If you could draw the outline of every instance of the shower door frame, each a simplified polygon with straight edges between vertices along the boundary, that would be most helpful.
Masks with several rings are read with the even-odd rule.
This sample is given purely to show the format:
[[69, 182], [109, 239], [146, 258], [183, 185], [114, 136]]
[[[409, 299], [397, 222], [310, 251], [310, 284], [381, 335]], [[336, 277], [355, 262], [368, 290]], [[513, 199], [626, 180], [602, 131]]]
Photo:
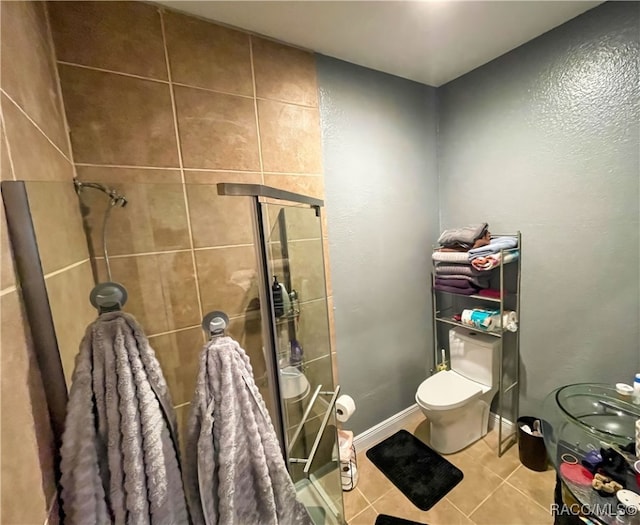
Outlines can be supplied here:
[[254, 227], [254, 238], [258, 244], [257, 248], [259, 260], [258, 271], [262, 336], [266, 355], [266, 364], [269, 389], [270, 404], [274, 409], [272, 416], [274, 426], [285, 462], [288, 466], [290, 462], [285, 431], [285, 402], [280, 390], [280, 382], [278, 366], [276, 356], [276, 335], [277, 331], [272, 298], [270, 293], [271, 285], [269, 274], [269, 260], [267, 236], [269, 226], [265, 223], [261, 206], [265, 204], [275, 204], [268, 201], [278, 201], [278, 205], [297, 204], [307, 205], [315, 211], [317, 217], [321, 218], [321, 208], [325, 205], [323, 200], [259, 184], [227, 183], [217, 183], [218, 195], [251, 198]]

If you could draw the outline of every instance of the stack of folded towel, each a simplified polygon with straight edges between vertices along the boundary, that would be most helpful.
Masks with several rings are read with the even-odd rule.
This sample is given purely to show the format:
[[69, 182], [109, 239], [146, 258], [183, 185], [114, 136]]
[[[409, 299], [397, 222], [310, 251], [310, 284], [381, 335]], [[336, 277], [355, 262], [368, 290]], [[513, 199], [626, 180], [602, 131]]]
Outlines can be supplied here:
[[[483, 271], [491, 270], [496, 267], [501, 263], [501, 258], [503, 265], [518, 259], [520, 253], [514, 248], [517, 248], [517, 239], [513, 237], [496, 237], [486, 245], [469, 250], [468, 255], [470, 261], [474, 268]], [[504, 252], [504, 257], [501, 250], [511, 250]]]
[[478, 249], [490, 244], [490, 236], [487, 223], [482, 223], [461, 228], [443, 231], [438, 240], [441, 248], [433, 253], [433, 259], [436, 263], [435, 268], [435, 278], [434, 289], [464, 295], [472, 295], [478, 293], [479, 288], [487, 288], [489, 284], [488, 274], [476, 269], [471, 265], [469, 257], [469, 250], [474, 248]]

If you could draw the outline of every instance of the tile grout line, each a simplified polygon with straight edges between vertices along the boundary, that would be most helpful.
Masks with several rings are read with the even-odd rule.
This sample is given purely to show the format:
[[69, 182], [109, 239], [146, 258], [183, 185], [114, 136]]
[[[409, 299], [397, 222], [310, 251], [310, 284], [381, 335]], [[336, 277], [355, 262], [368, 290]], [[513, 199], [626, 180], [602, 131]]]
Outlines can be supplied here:
[[11, 286], [6, 288], [2, 290], [0, 290], [0, 297], [19, 290], [17, 285], [13, 285]]
[[147, 336], [148, 339], [153, 339], [151, 338], [158, 337], [178, 333], [196, 328], [200, 328], [200, 325], [191, 325], [184, 327], [175, 329], [162, 332], [155, 333]]
[[[180, 166], [154, 166], [132, 165], [106, 164], [77, 162], [75, 164], [80, 167], [106, 168], [129, 169], [153, 170], [166, 171], [180, 171]], [[183, 171], [188, 172], [202, 172], [225, 173], [256, 174], [261, 173], [256, 170], [221, 169], [203, 168], [194, 168], [182, 167]], [[264, 174], [272, 176], [311, 177], [323, 177], [323, 174], [318, 173], [265, 171]]]
[[248, 95], [190, 84], [157, 78], [104, 68], [56, 59], [55, 64], [109, 74], [112, 74], [167, 85], [171, 83], [177, 86], [218, 94], [243, 98], [275, 102], [309, 109], [319, 109], [319, 105], [300, 104], [302, 103], [277, 98], [263, 97], [257, 97], [254, 89], [254, 95]]
[[[125, 254], [115, 254], [113, 255], [109, 254], [109, 259], [117, 259], [133, 257], [160, 255], [180, 253], [186, 253], [192, 250], [186, 248], [184, 249], [168, 250], [164, 251], [146, 252], [135, 253]], [[95, 260], [104, 260], [104, 256], [99, 256], [95, 256]]]
[[53, 31], [50, 19], [49, 8], [48, 4], [45, 3], [45, 14], [48, 37], [51, 48], [51, 57], [53, 61], [53, 67], [55, 71], [55, 79], [59, 97], [60, 99], [60, 107], [63, 125], [67, 141], [67, 145], [74, 179], [77, 178], [77, 171], [74, 159], [71, 137], [71, 131], [68, 122], [61, 83], [60, 73], [57, 61], [56, 49], [53, 35]]
[[86, 258], [77, 262], [67, 266], [54, 271], [48, 273], [43, 276], [45, 280], [80, 266], [85, 263], [90, 261], [90, 258]]
[[496, 488], [491, 491], [479, 504], [470, 511], [468, 515], [464, 515], [470, 519], [471, 519], [470, 516], [482, 506], [500, 487], [506, 483], [506, 480], [501, 480], [501, 481]]
[[177, 113], [177, 107], [175, 99], [175, 89], [172, 80], [170, 61], [167, 42], [165, 24], [164, 9], [158, 9], [160, 19], [163, 43], [172, 108], [178, 155], [185, 209], [187, 216], [187, 222], [193, 273], [195, 281], [196, 293], [201, 320], [204, 315], [200, 287], [200, 281], [197, 266], [191, 220], [191, 216], [185, 180], [184, 164], [180, 136]]
[[[245, 244], [226, 245], [203, 247], [194, 247], [192, 251], [190, 248], [186, 248], [170, 250], [164, 250], [149, 252], [130, 253], [109, 255], [109, 259], [117, 259], [137, 257], [159, 255], [164, 255], [180, 253], [186, 253], [191, 251], [197, 252], [201, 251], [218, 250], [233, 248], [240, 248], [253, 247], [254, 243], [247, 243]], [[104, 260], [104, 256], [98, 255], [94, 257], [97, 260]], [[309, 303], [313, 301], [305, 301]]]
[[443, 500], [445, 500], [453, 507], [464, 516], [468, 518], [469, 518], [469, 515], [465, 514], [466, 513], [456, 505], [455, 504], [454, 502], [445, 495], [442, 499]]
[[[48, 136], [40, 127], [26, 112], [3, 88], [0, 88], [0, 92], [11, 102], [40, 133], [63, 157], [66, 160], [73, 165], [73, 162], [69, 158]], [[6, 135], [6, 129], [5, 132]]]
[[546, 512], [550, 512], [548, 508], [546, 508], [530, 496], [508, 481], [512, 476], [515, 472], [521, 468], [527, 468], [520, 464], [505, 480], [505, 484], [506, 483], [512, 488], [537, 505], [541, 508]]
[[11, 171], [11, 177], [13, 181], [17, 180], [16, 177], [15, 170], [11, 153], [6, 125], [5, 124], [3, 112], [0, 103], [0, 123], [2, 127], [4, 138], [5, 145], [7, 150], [7, 155]]
[[257, 91], [254, 62], [253, 45], [253, 37], [249, 34], [249, 44], [250, 60], [254, 107], [254, 111], [256, 126], [258, 148], [260, 167], [261, 183], [265, 184], [265, 176], [263, 159], [261, 138], [259, 120], [258, 112]]
[[92, 66], [61, 60], [56, 60], [57, 64], [65, 66], [72, 67], [94, 71], [104, 73], [113, 74], [121, 76], [159, 83], [167, 85], [171, 82], [168, 80], [159, 79], [120, 71], [113, 70]]

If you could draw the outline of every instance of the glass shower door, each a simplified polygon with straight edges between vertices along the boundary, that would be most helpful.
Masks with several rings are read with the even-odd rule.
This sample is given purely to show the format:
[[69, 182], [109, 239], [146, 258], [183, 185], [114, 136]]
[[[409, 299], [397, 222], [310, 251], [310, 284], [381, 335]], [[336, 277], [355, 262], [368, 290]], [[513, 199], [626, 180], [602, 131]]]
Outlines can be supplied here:
[[267, 275], [270, 286], [280, 406], [285, 434], [285, 456], [300, 499], [307, 507], [316, 525], [343, 523], [343, 510], [339, 455], [337, 444], [337, 425], [334, 405], [340, 388], [333, 381], [324, 261], [319, 208], [261, 202], [260, 210], [266, 245]]

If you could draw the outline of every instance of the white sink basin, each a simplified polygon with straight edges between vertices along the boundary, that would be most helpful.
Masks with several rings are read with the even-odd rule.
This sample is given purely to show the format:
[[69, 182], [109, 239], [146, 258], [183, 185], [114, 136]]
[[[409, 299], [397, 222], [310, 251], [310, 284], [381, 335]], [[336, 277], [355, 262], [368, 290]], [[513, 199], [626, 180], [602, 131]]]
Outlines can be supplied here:
[[296, 401], [302, 399], [307, 396], [310, 390], [310, 386], [309, 382], [302, 372], [295, 367], [291, 366], [288, 366], [280, 369], [280, 379], [281, 393], [284, 399], [290, 401]]

